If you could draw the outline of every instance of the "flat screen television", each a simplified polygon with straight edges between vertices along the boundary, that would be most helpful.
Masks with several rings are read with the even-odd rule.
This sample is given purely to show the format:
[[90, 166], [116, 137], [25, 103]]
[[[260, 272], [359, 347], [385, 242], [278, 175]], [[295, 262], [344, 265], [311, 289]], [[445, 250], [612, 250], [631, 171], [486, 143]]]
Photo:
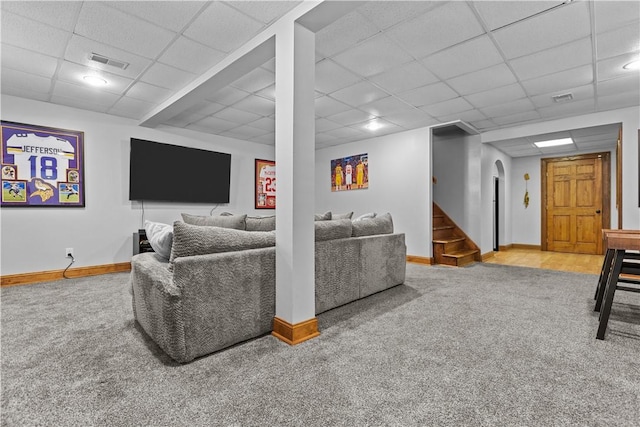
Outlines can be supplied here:
[[231, 155], [224, 153], [155, 142], [134, 138], [130, 139], [130, 173], [129, 200], [150, 201], [164, 201], [194, 203], [229, 203], [230, 184]]

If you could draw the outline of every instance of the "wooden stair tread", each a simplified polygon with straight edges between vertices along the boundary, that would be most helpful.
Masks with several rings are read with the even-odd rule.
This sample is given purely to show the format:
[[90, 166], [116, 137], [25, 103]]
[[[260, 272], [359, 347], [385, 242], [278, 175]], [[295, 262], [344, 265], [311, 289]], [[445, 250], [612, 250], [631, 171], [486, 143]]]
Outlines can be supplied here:
[[466, 249], [468, 250], [453, 251], [455, 252], [450, 253], [446, 253], [442, 254], [443, 257], [460, 258], [461, 258], [478, 253], [478, 250]]
[[463, 237], [452, 237], [450, 238], [446, 238], [434, 239], [433, 242], [434, 243], [442, 244], [453, 243], [467, 240]]
[[454, 229], [455, 227], [456, 226], [449, 225], [446, 225], [442, 226], [434, 226], [433, 229], [435, 231], [439, 230], [443, 230]]

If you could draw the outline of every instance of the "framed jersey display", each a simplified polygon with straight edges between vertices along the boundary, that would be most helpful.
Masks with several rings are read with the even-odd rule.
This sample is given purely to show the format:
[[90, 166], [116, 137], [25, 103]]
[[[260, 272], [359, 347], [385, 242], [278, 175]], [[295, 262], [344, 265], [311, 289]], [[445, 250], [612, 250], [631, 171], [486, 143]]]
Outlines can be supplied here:
[[368, 154], [365, 153], [337, 159], [331, 160], [331, 192], [340, 191], [362, 189], [368, 188]]
[[276, 209], [276, 176], [275, 161], [256, 159], [255, 162], [255, 209]]
[[1, 207], [84, 207], [84, 179], [83, 156], [84, 132], [11, 122], [1, 121], [2, 148], [1, 155], [1, 180], [2, 184]]

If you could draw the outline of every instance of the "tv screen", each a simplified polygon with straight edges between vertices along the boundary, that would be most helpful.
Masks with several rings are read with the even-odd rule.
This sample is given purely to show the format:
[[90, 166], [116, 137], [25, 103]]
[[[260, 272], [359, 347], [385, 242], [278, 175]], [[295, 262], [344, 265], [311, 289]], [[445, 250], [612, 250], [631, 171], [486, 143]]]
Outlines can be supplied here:
[[230, 154], [216, 152], [131, 138], [130, 159], [130, 175], [129, 200], [167, 201], [193, 203], [229, 203], [231, 158]]

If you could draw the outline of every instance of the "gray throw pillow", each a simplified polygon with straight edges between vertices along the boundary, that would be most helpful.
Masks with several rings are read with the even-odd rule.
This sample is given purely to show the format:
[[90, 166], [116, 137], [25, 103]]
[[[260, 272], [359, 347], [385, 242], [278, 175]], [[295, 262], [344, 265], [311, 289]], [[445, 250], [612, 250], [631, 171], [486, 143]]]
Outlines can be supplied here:
[[255, 216], [247, 216], [246, 221], [246, 231], [271, 231], [275, 230], [276, 220], [275, 214], [272, 216], [261, 216], [263, 217]]
[[211, 226], [203, 226], [193, 225], [178, 221], [174, 222], [173, 243], [170, 260], [171, 264], [176, 258], [183, 257], [216, 253], [236, 251], [275, 246], [275, 232], [249, 232], [244, 230], [240, 230]]
[[341, 219], [337, 220], [315, 221], [315, 241], [323, 241], [351, 237], [352, 233], [352, 221], [348, 219]]
[[351, 219], [353, 215], [353, 212], [347, 212], [349, 213], [345, 213], [339, 214], [333, 213], [331, 214], [331, 218], [332, 220], [341, 219]]
[[215, 216], [201, 216], [182, 213], [183, 221], [188, 224], [202, 226], [214, 226], [242, 230], [246, 230], [246, 219], [247, 215]]
[[366, 213], [355, 218], [353, 221], [359, 221], [367, 219], [375, 218], [378, 215], [374, 212], [369, 212], [371, 213]]
[[354, 237], [382, 234], [393, 234], [393, 222], [390, 213], [386, 213], [382, 215], [378, 215], [374, 218], [356, 221], [352, 222], [353, 227], [352, 232]]
[[328, 211], [323, 214], [315, 214], [314, 216], [314, 220], [316, 221], [320, 221], [331, 220], [332, 218], [331, 211]]

